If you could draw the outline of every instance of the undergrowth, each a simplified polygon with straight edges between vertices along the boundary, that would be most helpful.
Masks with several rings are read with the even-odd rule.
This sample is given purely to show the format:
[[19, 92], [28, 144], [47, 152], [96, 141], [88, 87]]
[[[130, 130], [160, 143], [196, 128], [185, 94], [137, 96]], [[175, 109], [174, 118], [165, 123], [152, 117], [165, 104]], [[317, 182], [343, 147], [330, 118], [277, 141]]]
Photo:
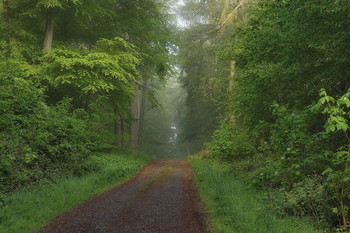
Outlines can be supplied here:
[[263, 197], [263, 193], [248, 188], [237, 174], [229, 165], [217, 162], [207, 159], [201, 159], [198, 157], [193, 157], [190, 159], [195, 175], [195, 181], [199, 189], [200, 195], [209, 213], [209, 224], [213, 232], [224, 233], [299, 233], [313, 233], [318, 232], [308, 220], [294, 217], [282, 217], [277, 215], [272, 209], [268, 202]]
[[50, 219], [66, 211], [70, 208], [86, 200], [91, 197], [108, 189], [124, 181], [132, 176], [144, 166], [151, 158], [139, 155], [128, 156], [119, 154], [97, 154], [89, 158], [78, 176], [60, 180], [55, 183], [47, 185], [29, 187], [19, 190], [4, 198], [0, 204], [0, 232], [5, 233], [22, 233], [35, 232], [41, 227], [48, 223]]

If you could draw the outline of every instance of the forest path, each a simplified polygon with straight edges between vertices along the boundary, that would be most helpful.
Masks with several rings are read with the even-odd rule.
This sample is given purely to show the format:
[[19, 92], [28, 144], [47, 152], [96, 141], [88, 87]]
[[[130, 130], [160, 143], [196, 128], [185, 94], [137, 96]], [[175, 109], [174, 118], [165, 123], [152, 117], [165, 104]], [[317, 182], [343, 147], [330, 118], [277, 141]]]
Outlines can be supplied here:
[[199, 200], [192, 179], [192, 171], [187, 161], [171, 159], [173, 160], [156, 160], [144, 168], [133, 178], [127, 182], [90, 199], [74, 208], [66, 213], [53, 219], [53, 222], [38, 232], [40, 233], [111, 233], [143, 233], [198, 233], [207, 232], [203, 215], [199, 205]]

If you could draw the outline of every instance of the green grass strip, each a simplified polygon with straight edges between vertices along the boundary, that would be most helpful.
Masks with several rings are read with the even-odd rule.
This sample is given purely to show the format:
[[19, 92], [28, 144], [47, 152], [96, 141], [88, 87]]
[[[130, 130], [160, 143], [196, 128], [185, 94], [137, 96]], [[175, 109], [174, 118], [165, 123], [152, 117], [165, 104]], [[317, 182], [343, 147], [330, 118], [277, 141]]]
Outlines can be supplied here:
[[126, 180], [136, 174], [151, 158], [143, 156], [129, 156], [100, 154], [91, 158], [93, 164], [104, 167], [101, 171], [79, 177], [61, 180], [56, 183], [40, 187], [31, 187], [24, 190], [17, 191], [7, 198], [5, 204], [0, 207], [0, 233], [27, 233], [34, 232], [48, 223], [48, 221], [58, 215], [63, 213], [72, 207]]
[[262, 194], [257, 191], [249, 189], [245, 186], [243, 181], [235, 174], [229, 166], [221, 163], [206, 159], [200, 159], [195, 157], [190, 159], [194, 172], [194, 178], [199, 190], [200, 195], [204, 205], [206, 206], [209, 216], [209, 224], [213, 232], [224, 233], [312, 233], [319, 232], [314, 229], [311, 223], [304, 219], [289, 217], [284, 218], [277, 216], [269, 206], [268, 202], [262, 198]]

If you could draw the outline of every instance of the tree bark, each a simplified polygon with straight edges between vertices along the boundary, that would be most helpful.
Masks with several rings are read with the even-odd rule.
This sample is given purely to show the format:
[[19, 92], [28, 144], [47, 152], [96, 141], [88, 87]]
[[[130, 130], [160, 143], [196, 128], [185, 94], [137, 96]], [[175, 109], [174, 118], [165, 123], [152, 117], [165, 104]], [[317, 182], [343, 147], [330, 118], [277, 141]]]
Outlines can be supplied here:
[[46, 23], [44, 39], [43, 47], [43, 51], [46, 52], [52, 48], [53, 39], [54, 31], [54, 15], [53, 8], [48, 8], [46, 14]]

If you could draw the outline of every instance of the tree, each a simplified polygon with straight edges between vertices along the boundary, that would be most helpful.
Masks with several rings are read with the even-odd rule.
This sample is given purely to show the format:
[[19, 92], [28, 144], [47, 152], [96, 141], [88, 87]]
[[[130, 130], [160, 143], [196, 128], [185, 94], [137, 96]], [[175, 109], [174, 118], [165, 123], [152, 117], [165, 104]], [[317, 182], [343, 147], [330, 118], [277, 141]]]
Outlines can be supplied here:
[[[172, 32], [167, 20], [166, 5], [164, 1], [140, 0], [135, 1], [113, 0], [3, 0], [1, 5], [0, 38], [0, 89], [3, 90], [0, 103], [1, 127], [0, 137], [4, 143], [0, 143], [0, 172], [1, 190], [9, 190], [50, 176], [50, 171], [56, 174], [69, 174], [77, 172], [92, 151], [105, 150], [128, 145], [126, 138], [130, 139], [130, 127], [138, 121], [130, 108], [135, 98], [140, 100], [141, 106], [145, 105], [145, 95], [154, 101], [154, 80], [164, 80], [171, 69], [169, 61], [169, 51], [173, 45]], [[140, 119], [144, 116], [141, 109], [137, 109]], [[134, 135], [142, 134], [140, 129]], [[137, 94], [142, 90], [142, 95]]]

